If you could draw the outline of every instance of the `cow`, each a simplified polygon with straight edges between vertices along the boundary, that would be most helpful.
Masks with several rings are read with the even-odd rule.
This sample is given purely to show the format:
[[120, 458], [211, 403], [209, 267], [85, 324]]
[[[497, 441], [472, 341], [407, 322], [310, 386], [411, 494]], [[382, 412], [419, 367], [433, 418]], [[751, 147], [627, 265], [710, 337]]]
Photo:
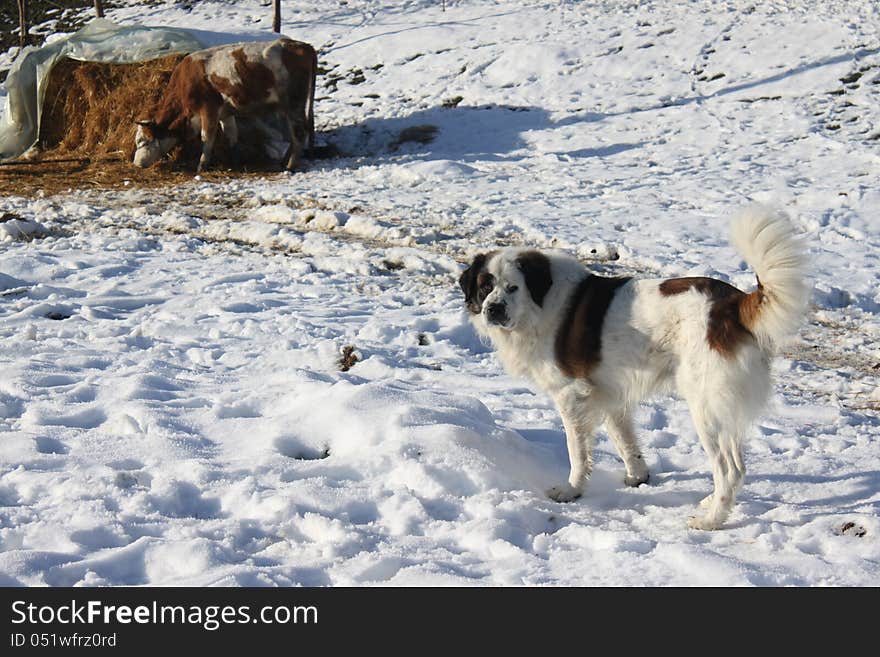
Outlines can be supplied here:
[[134, 164], [139, 167], [149, 167], [178, 144], [200, 133], [202, 150], [197, 169], [198, 174], [209, 164], [218, 126], [233, 149], [238, 139], [236, 117], [276, 112], [282, 116], [290, 133], [291, 144], [286, 169], [293, 170], [307, 140], [309, 147], [314, 147], [314, 119], [313, 110], [317, 69], [317, 57], [314, 48], [306, 43], [283, 38], [272, 42], [253, 42], [224, 45], [189, 53], [174, 69], [154, 115], [149, 118], [136, 121]]

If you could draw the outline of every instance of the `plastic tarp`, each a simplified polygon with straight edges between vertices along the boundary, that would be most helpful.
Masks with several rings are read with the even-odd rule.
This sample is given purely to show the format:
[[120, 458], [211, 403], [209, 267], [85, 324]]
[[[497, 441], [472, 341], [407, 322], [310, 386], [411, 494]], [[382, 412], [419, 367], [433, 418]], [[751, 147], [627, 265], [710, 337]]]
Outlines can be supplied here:
[[39, 133], [42, 106], [50, 71], [57, 61], [65, 57], [77, 60], [110, 63], [134, 63], [178, 53], [189, 53], [206, 47], [191, 33], [183, 29], [139, 26], [121, 26], [104, 19], [95, 19], [88, 25], [70, 36], [38, 48], [31, 46], [25, 48], [13, 63], [4, 85], [7, 93], [5, 111], [0, 118], [0, 160], [18, 157], [36, 143]]

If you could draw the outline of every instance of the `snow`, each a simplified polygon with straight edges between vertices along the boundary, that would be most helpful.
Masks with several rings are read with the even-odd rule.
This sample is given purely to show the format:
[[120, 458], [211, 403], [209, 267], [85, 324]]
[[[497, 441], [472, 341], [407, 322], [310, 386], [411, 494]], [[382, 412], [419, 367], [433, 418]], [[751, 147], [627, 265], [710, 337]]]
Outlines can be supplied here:
[[[340, 157], [307, 161], [298, 172], [152, 190], [82, 191], [36, 198], [0, 197], [0, 583], [12, 585], [792, 585], [877, 586], [880, 582], [880, 473], [877, 365], [880, 361], [880, 179], [880, 42], [877, 6], [868, 0], [841, 2], [541, 3], [484, 0], [388, 2], [285, 2], [283, 32], [318, 46], [323, 69], [316, 106], [319, 144], [334, 144]], [[635, 490], [624, 487], [622, 466], [604, 432], [598, 436], [595, 472], [585, 496], [573, 504], [552, 503], [543, 491], [568, 476], [561, 419], [546, 396], [506, 374], [467, 322], [456, 279], [465, 261], [476, 252], [508, 243], [567, 249], [600, 272], [657, 276], [712, 275], [749, 289], [754, 280], [728, 242], [728, 216], [750, 199], [781, 202], [807, 237], [815, 282], [811, 313], [797, 340], [776, 359], [774, 403], [749, 442], [746, 483], [727, 529], [709, 534], [686, 529], [686, 520], [712, 485], [707, 463], [683, 402], [661, 397], [643, 405], [636, 419], [652, 482]], [[219, 35], [268, 35], [271, 11], [257, 0], [234, 3], [162, 3], [107, 9], [110, 20], [192, 28]], [[437, 128], [430, 143], [401, 139], [403, 130], [427, 126]], [[338, 363], [347, 345], [359, 360], [345, 373]]]

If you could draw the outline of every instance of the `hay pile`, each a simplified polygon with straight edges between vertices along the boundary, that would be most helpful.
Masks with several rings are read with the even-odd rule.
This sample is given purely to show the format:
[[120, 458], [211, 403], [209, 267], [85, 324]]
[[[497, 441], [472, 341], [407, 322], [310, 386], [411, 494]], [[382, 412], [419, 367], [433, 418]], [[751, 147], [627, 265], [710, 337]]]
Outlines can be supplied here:
[[[124, 187], [131, 184], [146, 187], [182, 184], [191, 180], [202, 147], [198, 136], [178, 147], [152, 167], [141, 169], [133, 166], [135, 120], [153, 115], [176, 65], [184, 56], [179, 54], [134, 64], [110, 64], [63, 59], [54, 66], [47, 82], [37, 150], [24, 158], [0, 163], [0, 194], [30, 196], [69, 192], [74, 189], [107, 189]], [[242, 174], [280, 170], [279, 160], [270, 158], [266, 147], [274, 138], [269, 130], [284, 129], [277, 117], [263, 116], [250, 118], [242, 117], [238, 120], [239, 143], [233, 154], [221, 137], [215, 147], [210, 169], [202, 174], [203, 179], [220, 181], [226, 179], [230, 167]]]
[[[154, 115], [175, 66], [185, 55], [179, 54], [133, 64], [114, 64], [77, 61], [65, 58], [54, 66], [49, 76], [43, 108], [38, 145], [41, 153], [38, 159], [81, 157], [94, 162], [109, 159], [119, 159], [131, 163], [134, 153], [135, 120]], [[213, 152], [212, 167], [233, 165], [237, 168], [244, 164], [249, 168], [270, 165], [277, 167], [279, 161], [269, 158], [265, 145], [270, 134], [265, 131], [281, 127], [277, 117], [262, 115], [259, 122], [246, 117], [238, 118], [239, 140], [235, 153], [231, 153], [224, 139], [219, 138]], [[194, 169], [201, 151], [201, 140], [197, 136], [176, 147], [161, 162], [161, 166], [175, 166]]]
[[131, 162], [134, 152], [135, 120], [149, 114], [158, 103], [174, 68], [184, 55], [179, 54], [133, 64], [113, 64], [77, 61], [65, 58], [54, 66], [49, 77], [44, 103], [38, 143], [44, 155], [61, 156], [82, 156], [92, 158], [115, 155]]

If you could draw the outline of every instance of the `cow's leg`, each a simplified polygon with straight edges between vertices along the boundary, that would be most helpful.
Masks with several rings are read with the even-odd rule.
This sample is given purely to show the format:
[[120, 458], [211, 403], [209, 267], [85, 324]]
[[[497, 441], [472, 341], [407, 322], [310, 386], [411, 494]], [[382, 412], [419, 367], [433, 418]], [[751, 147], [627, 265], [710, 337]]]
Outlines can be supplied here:
[[235, 146], [238, 141], [238, 132], [237, 123], [234, 115], [230, 114], [220, 119], [220, 125], [226, 140], [230, 146]]
[[196, 173], [200, 173], [208, 166], [215, 141], [219, 122], [218, 109], [207, 107], [201, 113], [201, 127], [202, 151]]
[[240, 162], [239, 154], [237, 146], [238, 138], [238, 132], [237, 123], [234, 115], [230, 113], [220, 117], [220, 125], [225, 139], [229, 149], [229, 159], [232, 164], [237, 167]]
[[294, 120], [292, 113], [288, 112], [285, 116], [291, 140], [291, 145], [286, 170], [293, 171], [303, 150], [303, 140], [300, 133], [302, 129], [301, 123]]

